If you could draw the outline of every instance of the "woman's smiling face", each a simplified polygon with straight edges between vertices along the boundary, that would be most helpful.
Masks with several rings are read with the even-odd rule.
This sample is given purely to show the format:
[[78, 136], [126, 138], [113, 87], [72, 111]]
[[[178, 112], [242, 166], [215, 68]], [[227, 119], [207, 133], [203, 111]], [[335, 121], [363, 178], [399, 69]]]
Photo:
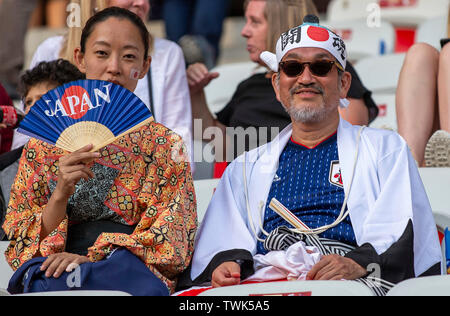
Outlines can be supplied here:
[[138, 28], [130, 21], [124, 18], [110, 17], [104, 21], [96, 24], [92, 32], [87, 39], [85, 45], [85, 51], [81, 53], [81, 48], [75, 49], [75, 60], [80, 71], [86, 74], [86, 79], [102, 80], [109, 81], [122, 86], [133, 92], [137, 85], [138, 80], [143, 78], [148, 71], [151, 60], [149, 56], [146, 60], [144, 43]]

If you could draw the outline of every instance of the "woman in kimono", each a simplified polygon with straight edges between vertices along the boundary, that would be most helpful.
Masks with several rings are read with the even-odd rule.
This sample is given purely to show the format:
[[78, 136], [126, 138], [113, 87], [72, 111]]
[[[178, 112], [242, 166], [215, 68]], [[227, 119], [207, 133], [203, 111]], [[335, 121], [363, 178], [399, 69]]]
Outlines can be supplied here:
[[[149, 53], [153, 61], [151, 68], [143, 78], [139, 80], [134, 92], [151, 110], [155, 120], [179, 134], [188, 148], [192, 147], [192, 125], [190, 99], [185, 69], [185, 62], [182, 50], [176, 43], [157, 37], [150, 33]], [[69, 13], [68, 22], [68, 31], [66, 35], [52, 36], [45, 40], [36, 50], [31, 61], [30, 68], [32, 68], [42, 61], [50, 61], [62, 58], [76, 64], [73, 52], [79, 46], [82, 29], [88, 19], [96, 13], [108, 7], [114, 6], [127, 9], [139, 16], [146, 23], [151, 7], [149, 0], [71, 0], [68, 9], [73, 10]], [[13, 149], [24, 145], [28, 139], [25, 135], [15, 132], [13, 143]], [[192, 163], [191, 168], [196, 164]], [[193, 157], [191, 152], [192, 162]]]
[[[185, 149], [181, 137], [162, 125], [152, 122], [120, 138], [97, 152], [90, 152], [92, 145], [88, 145], [73, 153], [69, 153], [36, 139], [31, 139], [24, 149], [3, 227], [11, 243], [5, 254], [12, 268], [17, 269], [34, 258], [45, 258], [40, 268], [49, 280], [57, 279], [76, 265], [111, 260], [113, 251], [119, 249], [131, 260], [138, 258], [140, 263], [156, 277], [153, 284], [148, 284], [150, 295], [152, 287], [164, 290], [155, 292], [169, 294], [175, 287], [177, 275], [189, 265], [193, 250], [193, 239], [197, 224], [194, 189], [188, 159], [172, 159], [186, 156]], [[130, 75], [139, 72], [139, 79], [147, 74], [152, 58], [148, 55], [149, 34], [142, 20], [129, 10], [113, 7], [99, 12], [87, 22], [82, 34], [80, 46], [74, 51], [75, 61], [80, 71], [86, 74], [86, 78], [109, 81], [134, 91], [138, 82]], [[115, 288], [116, 279], [110, 278], [106, 281], [108, 289], [122, 289], [119, 285]], [[132, 282], [132, 272], [127, 271], [127, 283]], [[174, 148], [179, 148], [177, 154], [173, 156]]]

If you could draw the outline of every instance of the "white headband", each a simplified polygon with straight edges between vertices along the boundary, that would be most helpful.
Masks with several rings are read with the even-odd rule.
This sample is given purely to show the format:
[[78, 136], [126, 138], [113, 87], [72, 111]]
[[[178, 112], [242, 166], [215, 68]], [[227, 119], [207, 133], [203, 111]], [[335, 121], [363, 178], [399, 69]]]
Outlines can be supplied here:
[[[285, 55], [291, 50], [297, 48], [307, 48], [305, 47], [321, 48], [327, 51], [334, 56], [344, 70], [346, 66], [347, 54], [344, 41], [337, 35], [327, 28], [319, 25], [319, 21], [318, 18], [312, 15], [306, 16], [302, 25], [293, 28], [281, 35], [277, 42], [276, 49], [276, 54], [266, 51], [261, 53], [260, 58], [272, 71], [277, 72], [279, 71], [279, 64]], [[345, 108], [348, 107], [349, 103], [347, 99], [341, 99], [340, 106]]]

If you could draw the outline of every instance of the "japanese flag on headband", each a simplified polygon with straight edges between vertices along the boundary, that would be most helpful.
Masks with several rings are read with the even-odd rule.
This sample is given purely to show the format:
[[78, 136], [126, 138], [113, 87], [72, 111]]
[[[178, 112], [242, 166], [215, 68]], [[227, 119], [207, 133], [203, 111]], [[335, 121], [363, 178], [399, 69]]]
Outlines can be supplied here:
[[[267, 51], [261, 53], [260, 58], [273, 72], [278, 72], [279, 64], [283, 58], [290, 50], [298, 48], [309, 48], [311, 47], [324, 49], [334, 56], [344, 70], [346, 66], [347, 54], [344, 41], [337, 35], [327, 28], [319, 25], [319, 19], [313, 15], [307, 15], [304, 19], [303, 24], [293, 28], [281, 35], [276, 46], [276, 55]], [[341, 107], [348, 107], [348, 100], [342, 98], [341, 103]]]
[[313, 15], [307, 15], [304, 19], [304, 23], [301, 25], [293, 28], [282, 34], [279, 39], [276, 46], [276, 55], [267, 51], [261, 53], [260, 57], [272, 71], [277, 72], [279, 63], [288, 52], [293, 49], [305, 47], [312, 47], [321, 48], [327, 51], [334, 56], [341, 66], [345, 70], [347, 55], [345, 44], [343, 40], [337, 35], [327, 28], [319, 25], [319, 19]]

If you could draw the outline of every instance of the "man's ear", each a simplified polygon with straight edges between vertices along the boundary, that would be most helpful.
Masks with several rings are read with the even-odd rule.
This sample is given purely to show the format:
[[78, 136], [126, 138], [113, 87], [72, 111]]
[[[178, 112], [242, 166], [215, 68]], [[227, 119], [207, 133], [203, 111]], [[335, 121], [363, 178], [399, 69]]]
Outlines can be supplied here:
[[278, 101], [281, 102], [280, 96], [279, 81], [279, 73], [273, 73], [272, 76], [272, 85]]
[[341, 81], [341, 88], [340, 95], [341, 99], [346, 98], [351, 85], [352, 77], [350, 73], [350, 72], [345, 71], [342, 75], [340, 79]]
[[144, 63], [143, 68], [140, 74], [140, 75], [139, 79], [143, 79], [148, 72], [149, 71], [152, 59], [150, 56], [144, 61]]
[[74, 51], [74, 60], [76, 64], [76, 65], [80, 72], [86, 74], [86, 70], [84, 57], [84, 53], [81, 52], [81, 48], [79, 47], [77, 47]]

